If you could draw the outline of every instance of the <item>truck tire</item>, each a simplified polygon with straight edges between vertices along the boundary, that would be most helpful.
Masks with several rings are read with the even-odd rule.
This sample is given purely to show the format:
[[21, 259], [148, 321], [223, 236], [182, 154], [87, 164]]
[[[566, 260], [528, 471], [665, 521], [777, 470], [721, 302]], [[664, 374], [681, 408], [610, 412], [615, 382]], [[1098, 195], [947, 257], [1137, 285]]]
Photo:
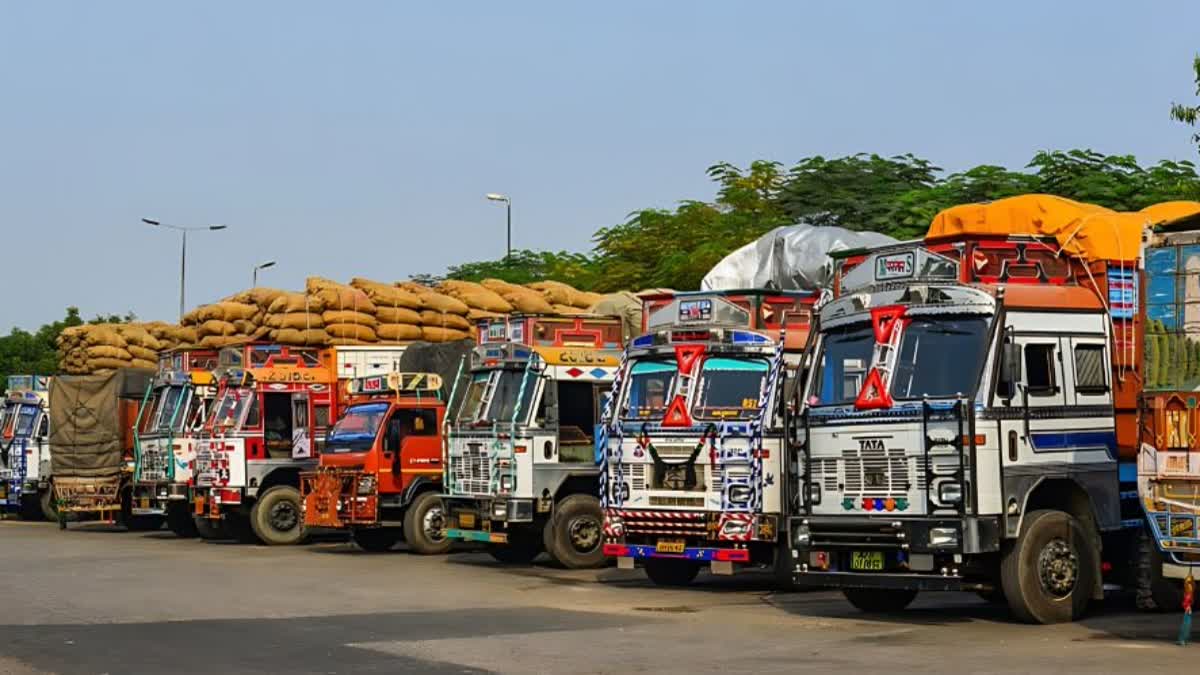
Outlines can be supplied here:
[[238, 510], [226, 512], [221, 522], [222, 526], [228, 537], [241, 544], [258, 545], [263, 543], [254, 530], [250, 520], [250, 516]]
[[1014, 616], [1025, 623], [1049, 624], [1072, 621], [1081, 617], [1086, 610], [1095, 583], [1098, 555], [1092, 539], [1073, 515], [1055, 510], [1036, 510], [1025, 515], [1019, 537], [1006, 548], [1001, 561], [1001, 578], [1003, 593]]
[[250, 526], [254, 534], [264, 544], [273, 546], [296, 545], [304, 542], [307, 535], [304, 523], [304, 513], [299, 490], [294, 487], [286, 485], [277, 485], [260, 494], [250, 512]]
[[20, 507], [20, 519], [27, 521], [40, 521], [45, 520], [44, 514], [42, 510], [39, 498], [37, 495], [26, 494], [21, 496]]
[[909, 606], [918, 594], [918, 590], [900, 589], [881, 589], [845, 588], [843, 594], [853, 607], [863, 612], [872, 613], [893, 613], [902, 611]]
[[167, 506], [167, 527], [180, 538], [192, 538], [197, 536], [197, 528], [191, 513], [190, 504], [186, 502], [170, 502]]
[[772, 571], [776, 590], [790, 592], [798, 590], [794, 580], [794, 565], [790, 548], [784, 536], [776, 547], [773, 560]]
[[603, 515], [598, 498], [589, 495], [575, 494], [567, 497], [556, 506], [554, 513], [548, 524], [545, 543], [547, 551], [553, 559], [568, 569], [586, 569], [602, 567], [606, 561], [603, 551]]
[[193, 516], [193, 523], [199, 537], [203, 540], [207, 541], [228, 539], [230, 536], [225, 527], [222, 521], [214, 520], [201, 516]]
[[1165, 560], [1149, 533], [1144, 530], [1140, 533], [1137, 554], [1136, 577], [1137, 582], [1135, 600], [1138, 610], [1160, 612], [1182, 609], [1183, 595], [1182, 582], [1163, 577], [1163, 564]]
[[504, 544], [487, 544], [486, 549], [493, 558], [501, 563], [526, 565], [531, 563], [541, 552], [543, 548], [543, 538], [540, 533], [528, 527], [510, 526], [508, 533], [508, 542]]
[[356, 545], [365, 551], [375, 553], [388, 552], [401, 540], [401, 532], [398, 528], [382, 527], [380, 528], [357, 528], [352, 531], [351, 535]]
[[404, 537], [410, 549], [415, 553], [422, 555], [432, 555], [445, 554], [450, 550], [452, 542], [446, 535], [443, 502], [436, 492], [424, 492], [417, 496], [406, 509], [403, 522]]
[[54, 522], [59, 521], [59, 516], [54, 488], [51, 484], [44, 490], [40, 492], [39, 497], [40, 508], [46, 520]]
[[656, 586], [673, 587], [681, 587], [690, 585], [700, 571], [700, 564], [680, 559], [664, 558], [649, 558], [645, 560], [644, 567], [647, 576]]

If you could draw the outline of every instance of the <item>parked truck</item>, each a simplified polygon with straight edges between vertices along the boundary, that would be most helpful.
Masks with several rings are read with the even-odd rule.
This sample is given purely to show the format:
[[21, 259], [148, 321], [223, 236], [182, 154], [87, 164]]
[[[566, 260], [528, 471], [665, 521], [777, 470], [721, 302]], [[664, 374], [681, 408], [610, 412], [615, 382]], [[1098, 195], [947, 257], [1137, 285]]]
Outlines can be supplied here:
[[122, 523], [131, 530], [149, 530], [161, 527], [163, 520], [158, 516], [137, 516], [132, 513], [132, 482], [134, 459], [133, 429], [139, 405], [151, 383], [155, 370], [123, 368], [90, 375], [60, 375], [51, 380], [49, 392], [49, 436], [53, 493], [60, 527], [65, 529], [69, 519], [95, 519]]
[[347, 383], [348, 406], [330, 432], [316, 471], [300, 474], [306, 526], [349, 530], [354, 541], [365, 550], [374, 552], [387, 551], [403, 538], [411, 550], [425, 555], [448, 552], [451, 543], [445, 534], [442, 504], [440, 497], [443, 453], [441, 431], [445, 416], [441, 377], [434, 373], [393, 371], [389, 374], [350, 379]]
[[134, 429], [135, 451], [132, 513], [136, 515], [164, 517], [169, 529], [180, 537], [196, 536], [189, 491], [195, 455], [196, 434], [203, 425], [215, 395], [212, 372], [217, 366], [217, 351], [179, 349], [160, 354], [158, 369], [140, 407]]
[[4, 512], [18, 512], [23, 519], [32, 520], [42, 519], [57, 520], [50, 483], [49, 421], [48, 404], [50, 377], [37, 375], [13, 375], [8, 378], [5, 398], [0, 403], [0, 506]]
[[315, 469], [327, 434], [343, 406], [344, 387], [338, 373], [363, 374], [367, 371], [389, 372], [399, 360], [404, 347], [355, 347], [314, 348], [258, 343], [222, 348], [215, 373], [218, 389], [217, 398], [198, 438], [193, 481], [193, 504], [196, 526], [202, 538], [232, 536], [242, 542], [275, 545], [297, 544], [307, 540], [300, 491], [300, 473]]
[[[835, 299], [821, 307], [799, 436], [806, 439], [793, 489], [801, 498], [789, 525], [796, 585], [840, 588], [852, 604], [865, 611], [894, 611], [906, 607], [920, 591], [972, 590], [1009, 606], [1017, 618], [1038, 624], [1074, 620], [1112, 585], [1137, 585], [1142, 603], [1167, 607], [1178, 600], [1138, 500], [1137, 455], [1159, 455], [1186, 475], [1176, 485], [1196, 493], [1195, 434], [1181, 434], [1181, 422], [1197, 422], [1187, 404], [1194, 392], [1174, 398], [1147, 390], [1143, 348], [1147, 321], [1170, 309], [1186, 312], [1182, 295], [1147, 304], [1142, 270], [1145, 216], [1118, 213], [1040, 195], [954, 208], [938, 216], [925, 240], [840, 255]], [[1179, 552], [1196, 555], [1196, 497], [1190, 496], [1190, 518], [1162, 519], [1168, 533], [1177, 528]], [[1151, 480], [1144, 476], [1142, 502], [1154, 505]], [[1174, 441], [1161, 436], [1169, 425], [1176, 424]], [[1169, 241], [1150, 242], [1177, 250]]]
[[597, 496], [598, 468], [595, 459], [595, 433], [619, 362], [623, 329], [619, 318], [583, 316], [571, 318], [519, 315], [479, 323], [479, 345], [471, 355], [468, 382], [454, 391], [450, 401], [457, 413], [448, 424], [443, 498], [448, 512], [447, 535], [452, 539], [485, 543], [493, 558], [508, 563], [528, 563], [544, 550], [557, 562], [571, 569], [602, 565], [602, 514]]
[[780, 535], [788, 504], [788, 403], [798, 377], [812, 320], [813, 293], [737, 289], [645, 296], [643, 334], [629, 342], [616, 382], [601, 447], [601, 493], [605, 514], [603, 552], [627, 569], [641, 563], [651, 581], [661, 585], [687, 585], [706, 564], [714, 573], [733, 574], [736, 565], [768, 566], [789, 575], [787, 543]]

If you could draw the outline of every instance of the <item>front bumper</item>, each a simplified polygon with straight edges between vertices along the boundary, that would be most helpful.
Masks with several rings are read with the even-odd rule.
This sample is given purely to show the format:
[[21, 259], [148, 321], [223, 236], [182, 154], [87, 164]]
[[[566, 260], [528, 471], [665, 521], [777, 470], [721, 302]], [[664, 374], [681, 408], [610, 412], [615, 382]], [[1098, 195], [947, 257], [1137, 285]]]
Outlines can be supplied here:
[[151, 482], [144, 482], [133, 485], [132, 502], [132, 515], [164, 515], [169, 502], [186, 502], [189, 498], [189, 490], [186, 483]]
[[227, 511], [239, 510], [245, 500], [244, 490], [237, 488], [204, 488], [194, 487], [192, 493], [193, 515], [216, 520], [222, 519]]
[[496, 497], [464, 497], [460, 495], [442, 495], [447, 512], [449, 526], [446, 530], [447, 537], [456, 540], [503, 544], [508, 542], [508, 530], [511, 525], [519, 525], [532, 524], [537, 506], [537, 501], [533, 499], [519, 499], [500, 496]]
[[305, 472], [300, 475], [301, 492], [306, 526], [339, 529], [354, 527], [373, 527], [380, 523], [379, 507], [380, 500], [376, 475], [362, 471], [348, 469], [324, 468], [314, 472]]
[[769, 563], [777, 544], [779, 519], [777, 515], [734, 512], [714, 512], [659, 509], [655, 510], [608, 509], [605, 514], [603, 551], [606, 556], [617, 558], [620, 565], [629, 566], [635, 561], [653, 558], [671, 558], [714, 563]]

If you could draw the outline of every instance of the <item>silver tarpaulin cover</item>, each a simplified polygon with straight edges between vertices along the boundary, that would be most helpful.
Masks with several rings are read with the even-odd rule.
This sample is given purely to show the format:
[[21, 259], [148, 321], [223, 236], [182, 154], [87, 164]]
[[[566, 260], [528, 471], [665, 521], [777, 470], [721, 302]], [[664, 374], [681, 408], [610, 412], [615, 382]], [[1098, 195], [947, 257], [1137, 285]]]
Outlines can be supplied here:
[[833, 261], [827, 254], [835, 251], [874, 247], [895, 243], [896, 239], [874, 232], [857, 232], [834, 226], [812, 226], [805, 223], [777, 228], [728, 255], [705, 276], [701, 283], [701, 290], [764, 288], [817, 291], [828, 286], [833, 274]]

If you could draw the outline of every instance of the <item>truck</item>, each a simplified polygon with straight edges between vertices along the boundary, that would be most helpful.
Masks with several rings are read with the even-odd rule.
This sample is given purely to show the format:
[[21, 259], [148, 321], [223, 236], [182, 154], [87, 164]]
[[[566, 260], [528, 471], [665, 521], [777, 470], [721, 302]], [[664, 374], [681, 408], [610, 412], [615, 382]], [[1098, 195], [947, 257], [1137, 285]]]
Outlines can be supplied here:
[[[871, 250], [840, 253], [833, 299], [819, 308], [797, 437], [804, 439], [793, 487], [800, 500], [788, 524], [796, 586], [840, 588], [851, 604], [865, 612], [900, 611], [922, 591], [971, 591], [1009, 607], [1016, 618], [1033, 624], [1076, 620], [1107, 588], [1137, 587], [1140, 604], [1167, 608], [1179, 598], [1143, 509], [1153, 481], [1143, 475], [1140, 501], [1138, 458], [1162, 451], [1191, 470], [1195, 434], [1162, 439], [1166, 425], [1190, 418], [1178, 414], [1196, 394], [1171, 397], [1147, 389], [1143, 347], [1148, 320], [1161, 308], [1147, 302], [1142, 261], [1158, 245], [1177, 255], [1179, 244], [1142, 241], [1147, 219], [1040, 195], [954, 208], [938, 216], [925, 239]], [[1167, 531], [1196, 521], [1163, 517]], [[1200, 551], [1192, 529], [1189, 549], [1183, 535], [1180, 553]], [[1159, 300], [1183, 312], [1182, 299]], [[1175, 417], [1150, 412], [1176, 410]]]
[[441, 498], [442, 450], [441, 431], [445, 416], [441, 377], [435, 373], [393, 371], [387, 374], [356, 378], [347, 381], [348, 406], [330, 431], [316, 471], [301, 473], [300, 479], [306, 526], [348, 530], [357, 545], [370, 553], [390, 550], [403, 538], [411, 550], [424, 555], [448, 552], [451, 542], [446, 536]]
[[482, 543], [496, 560], [511, 564], [528, 564], [544, 550], [565, 568], [585, 568], [603, 565], [602, 534], [603, 517], [597, 493], [599, 469], [595, 460], [595, 439], [601, 414], [621, 357], [622, 327], [620, 318], [595, 316], [555, 317], [536, 315], [517, 315], [479, 322], [479, 344], [471, 354], [467, 383], [451, 389], [451, 409], [458, 412], [447, 421], [445, 474], [443, 480], [448, 538]]
[[133, 429], [139, 406], [151, 384], [155, 370], [133, 368], [122, 368], [88, 375], [59, 375], [51, 380], [49, 390], [49, 433], [52, 485], [59, 526], [66, 530], [68, 520], [98, 519], [102, 521], [121, 523], [131, 530], [152, 530], [161, 527], [163, 520], [160, 516], [140, 516], [132, 514], [132, 481], [134, 461]]
[[394, 369], [405, 347], [351, 346], [320, 348], [253, 342], [221, 349], [215, 372], [218, 395], [198, 437], [192, 491], [194, 521], [202, 539], [231, 536], [241, 542], [274, 545], [300, 544], [307, 539], [304, 511], [300, 493], [300, 473], [315, 469], [327, 434], [344, 404], [343, 372], [349, 377]]
[[48, 395], [51, 377], [39, 375], [10, 375], [7, 381], [6, 396], [0, 403], [0, 504], [3, 508], [0, 512], [17, 512], [25, 520], [58, 520], [49, 483], [50, 471]]
[[788, 508], [787, 478], [792, 441], [787, 434], [790, 403], [802, 364], [817, 295], [812, 292], [753, 289], [662, 294], [643, 297], [643, 334], [629, 341], [614, 386], [601, 445], [601, 496], [605, 517], [603, 554], [616, 559], [619, 567], [631, 569], [640, 564], [651, 581], [661, 586], [687, 585], [705, 565], [719, 575], [747, 566], [768, 567], [783, 575], [790, 575], [786, 539], [780, 538]]

